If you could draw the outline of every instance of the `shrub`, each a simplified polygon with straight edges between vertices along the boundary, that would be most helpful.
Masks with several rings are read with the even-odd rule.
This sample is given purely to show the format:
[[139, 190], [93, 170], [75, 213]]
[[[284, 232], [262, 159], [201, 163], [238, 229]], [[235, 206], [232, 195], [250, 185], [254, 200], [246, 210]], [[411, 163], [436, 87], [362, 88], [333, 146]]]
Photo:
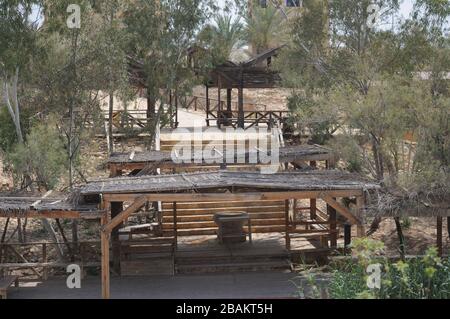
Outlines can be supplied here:
[[[450, 297], [450, 260], [442, 260], [438, 256], [436, 248], [430, 248], [424, 258], [417, 258], [406, 261], [392, 262], [386, 258], [379, 255], [383, 247], [383, 243], [379, 243], [370, 240], [356, 241], [355, 248], [357, 256], [357, 261], [350, 260], [339, 265], [334, 266], [333, 277], [329, 285], [329, 292], [331, 297], [335, 299], [351, 299], [366, 298], [389, 299], [446, 299]], [[381, 289], [369, 289], [367, 283], [368, 276], [366, 269], [369, 264], [379, 264], [382, 266], [381, 284]]]
[[68, 161], [64, 145], [52, 120], [51, 120], [46, 123], [41, 123], [32, 127], [30, 132], [26, 137], [26, 144], [17, 144], [12, 148], [11, 152], [7, 153], [6, 159], [8, 166], [14, 174], [16, 181], [21, 180], [25, 174], [28, 175], [36, 181], [38, 185], [50, 190], [55, 187], [64, 171], [66, 170]]

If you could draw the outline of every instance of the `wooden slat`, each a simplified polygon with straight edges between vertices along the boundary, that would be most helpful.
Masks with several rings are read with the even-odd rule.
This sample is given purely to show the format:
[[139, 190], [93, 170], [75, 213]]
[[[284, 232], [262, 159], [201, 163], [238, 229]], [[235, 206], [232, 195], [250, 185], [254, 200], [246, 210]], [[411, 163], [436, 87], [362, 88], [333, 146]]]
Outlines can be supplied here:
[[186, 202], [225, 201], [236, 201], [283, 200], [287, 198], [300, 199], [304, 199], [319, 198], [325, 194], [331, 197], [355, 197], [364, 195], [362, 189], [347, 189], [349, 190], [311, 191], [295, 191], [275, 192], [249, 193], [229, 194], [231, 193], [217, 194], [201, 193], [195, 194], [171, 194], [167, 193], [161, 194], [153, 194], [143, 195], [142, 193], [118, 194], [109, 193], [103, 195], [105, 201], [133, 202], [138, 197], [145, 196], [147, 201], [151, 202], [156, 201], [169, 202], [173, 201], [180, 202]]
[[[205, 215], [210, 215], [219, 212], [225, 212], [223, 211], [232, 212], [240, 212], [244, 211], [251, 214], [258, 213], [275, 213], [284, 212], [284, 208], [280, 206], [269, 206], [263, 207], [265, 206], [245, 207], [228, 207], [218, 206], [218, 207], [191, 209], [184, 209], [178, 210], [178, 216]], [[165, 216], [170, 217], [171, 213], [171, 210], [165, 209], [161, 212], [163, 212]]]

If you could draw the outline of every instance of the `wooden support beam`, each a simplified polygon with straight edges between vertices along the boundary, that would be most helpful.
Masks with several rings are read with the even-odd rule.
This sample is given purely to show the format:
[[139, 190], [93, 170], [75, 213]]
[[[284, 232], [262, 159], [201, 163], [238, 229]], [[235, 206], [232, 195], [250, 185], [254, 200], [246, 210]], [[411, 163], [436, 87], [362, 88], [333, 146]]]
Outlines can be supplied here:
[[146, 196], [140, 196], [140, 197], [136, 199], [132, 205], [131, 205], [125, 210], [119, 214], [106, 225], [102, 228], [103, 231], [110, 234], [113, 230], [115, 228], [128, 219], [132, 214], [136, 212], [144, 206], [148, 200], [147, 201]]
[[362, 238], [366, 237], [365, 218], [364, 212], [365, 210], [366, 203], [364, 195], [357, 197], [357, 211], [359, 222], [357, 228], [357, 234], [358, 238]]
[[177, 203], [175, 202], [173, 202], [173, 220], [175, 244], [175, 251], [177, 251], [178, 247], [178, 224], [177, 207]]
[[299, 191], [248, 193], [222, 193], [218, 194], [208, 193], [202, 193], [194, 194], [190, 193], [178, 194], [171, 194], [167, 193], [161, 194], [144, 194], [140, 193], [136, 194], [104, 194], [103, 197], [106, 202], [112, 202], [116, 201], [125, 202], [132, 202], [139, 198], [144, 197], [150, 202], [156, 201], [169, 202], [191, 202], [214, 201], [247, 201], [270, 200], [285, 200], [286, 198], [299, 199], [308, 199], [319, 198], [323, 199], [324, 195], [331, 197], [356, 197], [364, 195], [361, 190], [339, 190], [333, 191]]
[[437, 217], [437, 244], [439, 258], [443, 256], [443, 217]]
[[238, 127], [244, 129], [245, 127], [245, 120], [244, 107], [244, 103], [243, 86], [240, 86], [238, 90]]
[[355, 224], [359, 225], [361, 223], [360, 222], [357, 217], [356, 217], [344, 206], [339, 203], [331, 196], [326, 194], [322, 194], [321, 197], [327, 204], [336, 210], [340, 214], [344, 217], [347, 218], [350, 223], [354, 225]]
[[352, 225], [346, 223], [344, 226], [344, 243], [345, 251], [346, 255], [348, 253], [348, 249], [351, 244], [352, 240]]
[[[330, 228], [330, 246], [332, 249], [336, 249], [337, 247], [337, 213], [336, 209], [332, 207], [329, 205], [327, 205], [327, 211], [329, 216]], [[337, 199], [333, 198], [334, 202], [335, 201]]]
[[14, 213], [16, 212], [0, 212], [0, 218], [19, 218], [19, 216], [23, 218], [44, 219], [54, 219], [58, 218], [63, 219], [99, 219], [100, 215], [95, 213], [89, 214], [91, 213], [86, 213], [82, 214], [81, 212], [71, 211], [37, 211], [31, 210], [25, 213], [20, 212]]
[[[47, 245], [48, 244], [44, 243], [42, 245], [42, 262], [43, 264], [47, 264], [48, 262]], [[48, 269], [47, 267], [43, 267], [43, 272], [42, 277], [45, 282], [48, 278]]]
[[[109, 247], [110, 233], [103, 231], [101, 233], [101, 249], [102, 253], [101, 258], [101, 264], [102, 286], [102, 299], [110, 299], [110, 266], [109, 261], [110, 263]], [[103, 216], [101, 223], [104, 228], [108, 221], [107, 216]]]
[[290, 232], [290, 226], [289, 205], [289, 200], [285, 200], [285, 233], [286, 249], [289, 250], [291, 249], [290, 235], [289, 230]]
[[[119, 238], [119, 230], [121, 226], [122, 228], [123, 223], [121, 223], [116, 227], [114, 228], [111, 234], [112, 248], [113, 269], [116, 273], [120, 274], [121, 271], [120, 264], [121, 246]], [[113, 219], [119, 215], [124, 209], [123, 204], [123, 202], [112, 202], [111, 205], [111, 218]]]

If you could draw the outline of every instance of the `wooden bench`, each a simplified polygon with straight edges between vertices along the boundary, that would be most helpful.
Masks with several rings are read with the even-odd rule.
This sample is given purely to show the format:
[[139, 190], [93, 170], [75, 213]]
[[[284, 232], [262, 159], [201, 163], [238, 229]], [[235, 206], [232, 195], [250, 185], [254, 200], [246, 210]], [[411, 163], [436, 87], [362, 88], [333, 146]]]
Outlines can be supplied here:
[[19, 277], [17, 276], [6, 276], [0, 279], [0, 295], [1, 299], [7, 299], [7, 292], [10, 287], [14, 284], [14, 285], [17, 289], [19, 286]]

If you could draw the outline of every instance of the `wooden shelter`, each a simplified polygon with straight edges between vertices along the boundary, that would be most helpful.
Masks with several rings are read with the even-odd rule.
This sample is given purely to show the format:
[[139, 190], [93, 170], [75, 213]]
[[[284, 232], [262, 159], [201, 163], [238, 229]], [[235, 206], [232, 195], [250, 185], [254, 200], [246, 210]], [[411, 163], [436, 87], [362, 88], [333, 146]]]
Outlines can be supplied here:
[[[280, 46], [266, 51], [244, 63], [238, 64], [228, 61], [214, 68], [210, 73], [209, 78], [206, 84], [206, 96], [207, 104], [206, 109], [207, 123], [212, 119], [217, 121], [219, 128], [222, 125], [234, 126], [236, 122], [238, 128], [245, 128], [246, 121], [250, 121], [253, 124], [268, 121], [269, 127], [271, 124], [269, 120], [277, 119], [281, 121], [285, 113], [282, 111], [272, 111], [261, 114], [255, 113], [254, 111], [249, 113], [244, 110], [244, 89], [259, 89], [274, 88], [279, 86], [281, 82], [280, 73], [272, 68], [272, 59], [277, 56], [279, 52], [284, 46]], [[215, 113], [209, 104], [209, 88], [218, 88], [219, 109]], [[238, 89], [238, 109], [236, 115], [232, 109], [232, 89]], [[227, 92], [226, 101], [226, 110], [222, 110], [222, 97], [221, 93], [224, 88]]]
[[[332, 248], [337, 246], [337, 214], [345, 218], [349, 224], [357, 226], [359, 236], [365, 236], [364, 221], [365, 191], [380, 188], [377, 184], [354, 175], [335, 171], [283, 173], [272, 175], [262, 175], [254, 172], [240, 173], [221, 171], [220, 172], [121, 178], [102, 180], [88, 184], [81, 191], [81, 195], [97, 199], [98, 203], [112, 214], [105, 214], [102, 219], [102, 276], [103, 298], [109, 298], [110, 248], [110, 243], [115, 231], [133, 214], [137, 212], [149, 202], [156, 202], [171, 203], [173, 227], [171, 233], [176, 251], [178, 236], [178, 223], [177, 208], [186, 203], [195, 203], [247, 201], [259, 202], [264, 201], [281, 201], [285, 203], [284, 216], [282, 220], [285, 225], [271, 226], [271, 218], [263, 223], [267, 225], [259, 227], [261, 232], [272, 232], [276, 231], [285, 233], [286, 248], [290, 249], [291, 237], [296, 235], [305, 236], [314, 235], [322, 237], [329, 233]], [[315, 216], [317, 208], [311, 208], [311, 219], [299, 221], [295, 220], [296, 202], [303, 199], [320, 199], [327, 203], [329, 216], [327, 221], [317, 220]], [[352, 211], [338, 202], [336, 198], [355, 198], [358, 204], [358, 210]], [[321, 231], [313, 230], [312, 225], [326, 225], [331, 227]], [[128, 205], [125, 209], [124, 202]]]
[[[171, 152], [154, 151], [123, 153], [115, 153], [111, 155], [108, 161], [111, 177], [121, 176], [125, 172], [129, 172], [133, 175], [142, 175], [153, 172], [157, 169], [182, 172], [190, 169], [203, 170], [217, 169], [225, 164], [227, 157], [226, 149], [224, 152], [215, 152], [211, 154], [200, 154], [203, 163], [199, 163], [196, 159], [200, 157], [193, 151], [191, 160], [179, 163]], [[321, 146], [315, 145], [301, 145], [295, 146], [280, 147], [277, 156], [281, 165], [291, 164], [298, 168], [304, 163], [311, 164], [316, 167], [317, 162], [323, 162], [325, 167], [334, 168], [336, 160], [336, 156], [331, 150]], [[241, 155], [237, 152], [233, 151], [233, 165], [227, 165], [228, 168], [236, 167], [241, 168], [252, 166], [264, 165], [261, 160], [261, 151], [255, 149], [244, 151]], [[270, 149], [263, 154], [270, 157], [272, 152]]]

